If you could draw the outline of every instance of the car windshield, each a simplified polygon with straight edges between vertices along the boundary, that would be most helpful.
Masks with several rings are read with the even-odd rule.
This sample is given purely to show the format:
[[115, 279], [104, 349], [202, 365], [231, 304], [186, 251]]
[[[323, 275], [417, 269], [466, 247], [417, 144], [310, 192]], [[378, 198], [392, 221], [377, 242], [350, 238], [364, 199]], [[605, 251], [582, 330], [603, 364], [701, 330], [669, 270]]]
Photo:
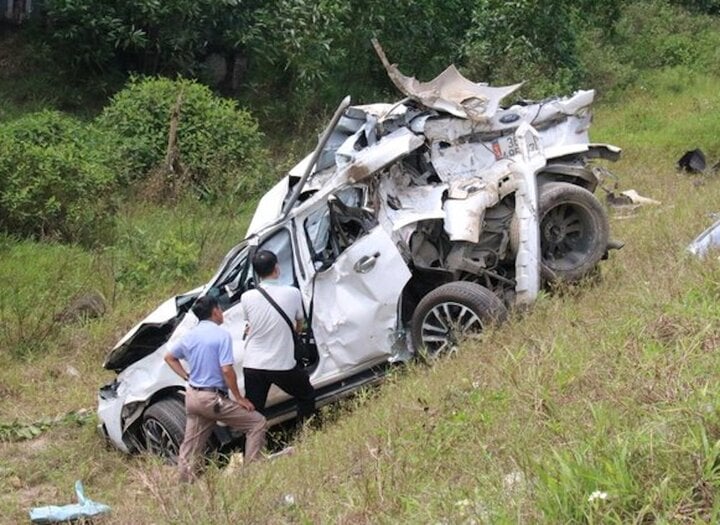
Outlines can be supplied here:
[[245, 263], [248, 255], [248, 247], [245, 242], [232, 249], [225, 258], [218, 273], [218, 276], [211, 285], [213, 287], [232, 286], [230, 287], [237, 288], [242, 271], [245, 267]]

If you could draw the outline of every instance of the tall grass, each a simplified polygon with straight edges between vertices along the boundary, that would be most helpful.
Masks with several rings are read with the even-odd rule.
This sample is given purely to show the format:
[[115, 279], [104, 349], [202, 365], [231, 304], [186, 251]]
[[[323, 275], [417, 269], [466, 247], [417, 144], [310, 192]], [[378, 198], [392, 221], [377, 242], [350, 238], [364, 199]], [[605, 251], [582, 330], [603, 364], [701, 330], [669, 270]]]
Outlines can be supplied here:
[[[630, 217], [611, 215], [612, 237], [624, 240], [627, 246], [602, 263], [602, 278], [539, 299], [534, 308], [487, 334], [484, 340], [431, 367], [416, 365], [397, 371], [381, 387], [339, 407], [322, 428], [302, 435], [297, 455], [234, 472], [212, 467], [199, 484], [177, 487], [173, 470], [147, 458], [130, 458], [104, 448], [90, 426], [60, 425], [33, 441], [0, 444], [0, 515], [22, 522], [30, 505], [69, 502], [73, 480], [82, 478], [91, 497], [114, 507], [109, 523], [707, 523], [719, 520], [720, 362], [716, 352], [720, 339], [720, 267], [715, 255], [699, 262], [684, 251], [688, 243], [713, 220], [708, 214], [718, 211], [719, 180], [714, 176], [689, 176], [675, 172], [674, 163], [685, 150], [701, 146], [713, 162], [720, 153], [717, 142], [720, 102], [715, 79], [673, 70], [645, 75], [642, 85], [621, 100], [597, 109], [592, 139], [616, 143], [625, 148], [624, 159], [612, 167], [623, 186], [662, 201], [660, 206], [642, 208]], [[107, 317], [58, 329], [43, 351], [9, 356], [5, 331], [0, 372], [0, 420], [28, 422], [46, 415], [94, 405], [95, 388], [109, 376], [99, 368], [105, 351], [125, 330], [160, 299], [206, 279], [219, 258], [243, 233], [248, 213], [155, 210], [136, 207], [123, 220], [128, 232], [140, 227], [151, 240], [169, 235], [198, 249], [196, 269], [183, 278], [120, 291]], [[111, 271], [86, 272], [105, 257], [53, 246], [35, 246], [7, 241], [2, 244], [3, 288], [32, 289], [39, 303], [51, 303], [53, 285], [64, 298], [79, 285], [93, 283], [108, 296], [115, 285]], [[74, 261], [59, 279], [53, 272], [61, 259]], [[45, 304], [27, 308], [29, 317], [41, 315]], [[79, 378], [68, 373], [68, 364], [80, 371]], [[37, 282], [22, 285], [34, 274]]]

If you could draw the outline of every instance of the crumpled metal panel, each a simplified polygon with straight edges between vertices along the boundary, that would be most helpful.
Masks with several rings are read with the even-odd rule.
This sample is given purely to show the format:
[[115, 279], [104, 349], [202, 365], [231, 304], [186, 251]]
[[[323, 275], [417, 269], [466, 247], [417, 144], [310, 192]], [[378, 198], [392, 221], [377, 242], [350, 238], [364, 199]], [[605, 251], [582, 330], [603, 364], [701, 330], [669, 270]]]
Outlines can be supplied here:
[[467, 79], [452, 64], [438, 76], [430, 82], [420, 82], [416, 78], [403, 75], [394, 64], [390, 64], [381, 49], [377, 44], [376, 49], [391, 80], [400, 91], [408, 97], [421, 103], [427, 107], [451, 114], [458, 117], [480, 122], [487, 121], [493, 117], [498, 109], [502, 99], [518, 89], [523, 83], [502, 87], [491, 87], [483, 83], [474, 83]]
[[690, 253], [698, 257], [703, 258], [712, 250], [717, 250], [720, 245], [720, 219], [711, 226], [701, 233], [687, 248]]
[[483, 226], [483, 220], [486, 209], [498, 203], [499, 199], [497, 184], [490, 184], [477, 178], [468, 180], [454, 181], [450, 186], [448, 197], [444, 204], [445, 217], [444, 228], [451, 241], [464, 241], [477, 243]]
[[494, 173], [498, 171], [497, 160], [491, 149], [484, 143], [461, 143], [453, 145], [435, 141], [431, 146], [431, 162], [441, 180], [445, 182], [450, 182], [454, 180], [480, 177], [485, 180], [495, 177]]
[[543, 145], [546, 149], [554, 145], [587, 144], [588, 140], [587, 131], [591, 122], [590, 107], [594, 97], [594, 90], [579, 90], [569, 97], [556, 98], [532, 104], [511, 106], [497, 111], [491, 119], [483, 121], [475, 121], [444, 116], [436, 118], [429, 118], [425, 124], [422, 131], [430, 141], [443, 141], [454, 142], [461, 138], [484, 133], [512, 133], [524, 122], [531, 125], [538, 130]]
[[420, 186], [411, 184], [412, 180], [411, 176], [402, 170], [400, 166], [394, 165], [386, 175], [380, 178], [378, 190], [380, 201], [378, 220], [387, 232], [397, 231], [410, 224], [429, 219], [439, 219], [444, 217], [442, 206], [443, 195], [447, 188], [447, 184], [424, 185]]
[[289, 189], [289, 183], [290, 177], [287, 176], [282, 179], [270, 190], [261, 198], [256, 208], [256, 210], [246, 234], [246, 238], [258, 232], [263, 228], [271, 224], [278, 219], [281, 213], [283, 203]]
[[401, 128], [383, 138], [373, 145], [359, 151], [355, 151], [350, 162], [340, 169], [336, 179], [334, 185], [346, 182], [352, 183], [362, 181], [382, 168], [403, 157], [423, 145], [424, 141], [423, 137], [417, 135], [406, 128]]
[[520, 154], [515, 157], [516, 162], [510, 162], [509, 167], [514, 172], [517, 183], [515, 212], [519, 222], [519, 243], [515, 261], [516, 273], [516, 303], [525, 305], [533, 303], [539, 293], [541, 281], [540, 268], [541, 260], [538, 205], [538, 193], [536, 173], [545, 165], [546, 159], [539, 144], [539, 139], [537, 131], [526, 123], [522, 123], [514, 135], [519, 146]]
[[[379, 225], [340, 255], [331, 268], [324, 272], [318, 273], [315, 279], [315, 307], [313, 319], [313, 329], [321, 356], [320, 364], [321, 370], [316, 370], [315, 375], [320, 376], [327, 374], [335, 375], [375, 358], [386, 356], [391, 352], [397, 319], [397, 304], [400, 294], [411, 274], [390, 237]], [[369, 257], [375, 257], [375, 266], [366, 272], [358, 271], [357, 264]]]

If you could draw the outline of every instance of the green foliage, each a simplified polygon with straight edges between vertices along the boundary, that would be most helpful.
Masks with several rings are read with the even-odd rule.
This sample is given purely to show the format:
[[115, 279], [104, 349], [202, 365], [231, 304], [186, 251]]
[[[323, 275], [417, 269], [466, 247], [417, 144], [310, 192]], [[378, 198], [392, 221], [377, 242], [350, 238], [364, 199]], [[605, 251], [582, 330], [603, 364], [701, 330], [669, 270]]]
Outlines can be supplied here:
[[465, 70], [469, 78], [496, 84], [507, 84], [525, 81], [529, 82], [525, 92], [532, 96], [542, 96], [570, 90], [578, 84], [583, 72], [578, 55], [578, 22], [575, 16], [574, 3], [568, 0], [545, 0], [538, 2], [531, 0], [517, 0], [508, 2], [497, 0], [481, 0], [474, 11], [472, 28], [467, 32], [464, 47], [466, 61]]
[[0, 443], [5, 442], [16, 442], [34, 439], [52, 427], [71, 424], [75, 426], [81, 426], [91, 422], [95, 421], [94, 413], [84, 410], [79, 411], [71, 411], [66, 414], [54, 417], [55, 418], [46, 417], [29, 424], [17, 422], [7, 423], [0, 422]]
[[254, 118], [233, 101], [214, 96], [208, 88], [193, 81], [158, 78], [133, 78], [126, 88], [115, 95], [98, 119], [99, 126], [122, 137], [124, 154], [131, 161], [134, 180], [146, 177], [151, 169], [160, 167], [164, 161], [167, 150], [171, 116], [174, 107], [179, 107], [179, 119], [177, 131], [177, 146], [181, 164], [188, 171], [195, 188], [207, 195], [217, 195], [227, 190], [249, 198], [269, 184], [269, 170], [264, 164], [265, 152], [261, 144], [263, 137]]
[[198, 270], [199, 247], [194, 241], [186, 241], [172, 233], [168, 233], [158, 238], [153, 236], [145, 230], [135, 228], [121, 235], [118, 243], [114, 249], [117, 254], [118, 264], [116, 270], [116, 281], [122, 287], [130, 291], [135, 291], [145, 289], [151, 286], [157, 287], [158, 283], [174, 283], [179, 281], [186, 280]]
[[717, 68], [720, 60], [717, 50], [720, 45], [720, 22], [717, 18], [688, 11], [679, 6], [680, 2], [671, 3], [664, 0], [645, 0], [630, 3], [623, 8], [611, 31], [604, 31], [599, 27], [586, 27], [581, 36], [580, 55], [586, 71], [586, 83], [602, 91], [618, 94], [628, 87], [642, 82], [646, 72], [655, 72], [662, 68], [681, 68], [685, 73], [687, 82], [693, 72]]
[[619, 61], [632, 65], [637, 69], [653, 69], [670, 66], [716, 67], [718, 59], [716, 51], [720, 45], [720, 24], [717, 19], [711, 17], [691, 14], [684, 10], [660, 0], [635, 2], [626, 7], [616, 27], [616, 33], [609, 43], [615, 50]]
[[198, 70], [198, 59], [207, 53], [207, 46], [213, 44], [222, 33], [217, 27], [229, 20], [242, 22], [238, 14], [247, 11], [246, 3], [235, 0], [209, 0], [193, 1], [189, 0], [124, 2], [120, 0], [48, 0], [42, 3], [43, 29], [37, 33], [38, 40], [49, 43], [51, 53], [63, 64], [68, 64], [81, 73], [84, 68], [99, 72], [116, 68], [148, 74], [192, 73]]
[[266, 117], [277, 121], [278, 116], [290, 117], [295, 122], [307, 118], [307, 114], [320, 108], [333, 107], [348, 93], [357, 101], [366, 101], [388, 96], [397, 98], [399, 94], [390, 82], [370, 42], [374, 36], [378, 39], [391, 60], [398, 63], [403, 70], [418, 77], [431, 78], [438, 74], [458, 55], [464, 33], [470, 25], [472, 0], [425, 0], [414, 2], [371, 0], [361, 3], [329, 1], [309, 2], [302, 0], [283, 0], [275, 3], [268, 3], [256, 12], [254, 21], [245, 39], [246, 50], [250, 58], [249, 83], [254, 98], [258, 97], [270, 110]]
[[25, 116], [0, 127], [0, 224], [3, 231], [21, 236], [29, 236], [90, 244], [108, 239], [112, 229], [113, 193], [118, 171], [122, 171], [123, 162], [115, 149], [115, 137], [98, 131], [70, 117], [56, 112], [45, 111]]
[[672, 3], [693, 11], [714, 15], [720, 14], [720, 0], [672, 0]]

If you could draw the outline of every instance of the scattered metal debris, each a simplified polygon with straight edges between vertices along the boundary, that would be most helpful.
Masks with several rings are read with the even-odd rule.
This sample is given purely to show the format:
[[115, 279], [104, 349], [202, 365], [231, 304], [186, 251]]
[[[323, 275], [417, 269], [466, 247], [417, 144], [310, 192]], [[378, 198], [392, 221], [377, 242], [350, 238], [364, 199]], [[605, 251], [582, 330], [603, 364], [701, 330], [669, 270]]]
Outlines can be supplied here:
[[658, 205], [662, 204], [660, 201], [650, 198], [642, 196], [634, 189], [627, 190], [617, 193], [611, 192], [607, 194], [606, 199], [609, 206], [617, 208], [624, 207], [628, 207], [635, 208], [646, 205]]
[[706, 167], [706, 161], [704, 153], [698, 148], [691, 151], [688, 151], [678, 160], [677, 165], [678, 169], [683, 170], [689, 173], [701, 173], [705, 171]]
[[720, 248], [720, 220], [717, 220], [714, 224], [701, 233], [687, 248], [690, 253], [701, 258], [705, 257], [711, 250], [715, 250]]

